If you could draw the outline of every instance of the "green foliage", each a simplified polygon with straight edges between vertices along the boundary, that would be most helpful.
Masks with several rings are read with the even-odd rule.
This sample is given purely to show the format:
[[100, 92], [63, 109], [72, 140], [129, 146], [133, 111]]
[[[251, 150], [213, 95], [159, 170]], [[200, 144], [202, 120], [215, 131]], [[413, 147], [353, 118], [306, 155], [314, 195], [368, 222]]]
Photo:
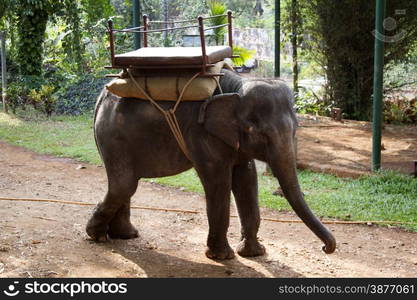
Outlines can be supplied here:
[[58, 100], [57, 99], [55, 110], [57, 114], [78, 115], [85, 113], [91, 113], [93, 112], [97, 97], [103, 87], [110, 79], [87, 74], [70, 81], [55, 94]]
[[83, 55], [84, 51], [83, 46], [81, 41], [82, 37], [81, 19], [80, 8], [78, 5], [78, 1], [70, 0], [64, 0], [64, 4], [65, 12], [64, 19], [67, 24], [67, 30], [69, 31], [62, 40], [62, 45], [69, 60], [72, 63], [76, 66], [75, 69], [78, 72], [82, 72], [84, 65], [84, 59]]
[[40, 89], [34, 89], [30, 90], [29, 95], [30, 99], [34, 102], [41, 105], [42, 106], [44, 111], [48, 117], [50, 117], [53, 111], [55, 102], [56, 102], [56, 98], [53, 94], [55, 89], [53, 86], [49, 85], [41, 85]]
[[[109, 56], [107, 45], [106, 19], [96, 14], [91, 10], [96, 10], [103, 13], [103, 17], [107, 17], [114, 12], [109, 1], [94, 1], [86, 0], [82, 1], [62, 0], [57, 1], [37, 0], [8, 0], [7, 5], [8, 9], [7, 14], [0, 18], [0, 27], [4, 26], [8, 31], [8, 48], [9, 90], [11, 107], [14, 112], [19, 105], [23, 108], [29, 104], [50, 114], [55, 106], [53, 101], [57, 96], [66, 95], [67, 87], [76, 94], [76, 87], [69, 86], [81, 75], [87, 71], [93, 71], [93, 77], [103, 77], [103, 66], [108, 64]], [[60, 99], [58, 108], [67, 113], [75, 113], [79, 114], [81, 110], [90, 110], [96, 96], [90, 95], [98, 90], [94, 87], [90, 90], [86, 88], [81, 89], [88, 101], [79, 100], [81, 96], [76, 96], [71, 108], [67, 105], [63, 105], [64, 100]], [[54, 86], [54, 96], [43, 95], [47, 90], [43, 86]], [[82, 86], [85, 78], [81, 76], [78, 81]], [[120, 16], [118, 23], [125, 23]], [[130, 52], [132, 43], [127, 40], [129, 47]], [[12, 26], [15, 20], [19, 26]], [[16, 33], [17, 39], [13, 38]]]
[[[374, 36], [371, 34], [374, 28], [375, 20], [375, 3], [371, 1], [354, 0], [350, 1], [316, 0], [311, 1], [299, 0], [303, 8], [304, 23], [305, 33], [311, 37], [304, 42], [309, 58], [319, 63], [325, 72], [327, 82], [325, 96], [323, 100], [329, 103], [333, 102], [336, 106], [341, 108], [348, 118], [369, 120], [371, 111], [374, 44]], [[405, 36], [393, 43], [385, 43], [386, 51], [384, 61], [386, 65], [393, 61], [402, 59], [407, 56], [417, 40], [417, 7], [408, 0], [401, 0], [397, 1], [387, 1], [387, 15], [396, 19], [397, 29], [385, 32], [386, 36], [394, 36], [403, 32]], [[399, 8], [404, 9], [406, 15], [396, 15], [395, 11]]]
[[93, 26], [102, 19], [107, 19], [111, 17], [111, 16], [115, 14], [115, 10], [110, 0], [80, 0], [80, 8], [83, 13], [84, 20], [86, 24], [86, 28]]
[[71, 157], [79, 160], [98, 164], [101, 162], [94, 140], [92, 125], [92, 117], [89, 113], [81, 116], [55, 116], [47, 117], [30, 107], [23, 111], [18, 109], [15, 115], [0, 113], [0, 139], [15, 145], [22, 146], [37, 152], [42, 153], [65, 157]]
[[15, 82], [13, 82], [9, 84], [7, 89], [8, 103], [9, 108], [11, 108], [12, 112], [15, 113], [17, 108], [24, 105], [25, 101], [24, 95], [25, 95], [23, 86], [22, 85]]
[[[179, 19], [195, 19], [199, 15], [204, 15], [207, 11], [207, 7], [206, 0], [201, 1], [191, 0], [168, 0], [168, 19], [172, 20]], [[145, 13], [149, 16], [151, 20], [164, 20], [163, 9], [162, 0], [141, 0], [143, 13]], [[130, 7], [130, 0], [127, 0], [129, 6], [126, 5], [126, 7]], [[127, 11], [130, 13], [130, 10]]]
[[27, 75], [25, 76], [16, 76], [12, 82], [8, 86], [7, 91], [9, 103], [14, 114], [19, 106], [26, 107], [24, 106], [28, 104], [32, 104], [35, 108], [37, 105], [37, 103], [31, 99], [29, 95], [31, 90], [38, 89], [47, 82], [41, 76]]
[[331, 105], [324, 103], [316, 93], [311, 89], [300, 86], [299, 89], [299, 93], [296, 101], [294, 105], [297, 113], [305, 114], [322, 115], [327, 115], [331, 109]]
[[232, 58], [232, 61], [234, 66], [242, 66], [256, 54], [256, 50], [251, 50], [235, 45], [233, 47], [233, 55], [239, 56], [238, 57]]
[[4, 17], [7, 11], [11, 5], [10, 0], [4, 0], [0, 2], [0, 20]]
[[20, 69], [20, 73], [24, 75], [41, 75], [42, 71], [43, 43], [45, 36], [45, 32], [50, 10], [52, 9], [53, 1], [45, 0], [36, 0], [32, 1], [26, 0], [20, 0], [16, 6], [15, 5], [18, 22], [17, 62], [18, 61]]
[[409, 123], [412, 124], [417, 124], [417, 99], [410, 100], [406, 98], [402, 97], [396, 97], [392, 96], [384, 101], [384, 105], [383, 112], [384, 120], [386, 123], [399, 124], [405, 124]]
[[[209, 11], [209, 15], [212, 16], [221, 15], [225, 15], [227, 10], [226, 5], [221, 2], [217, 0], [209, 0], [208, 3]], [[224, 44], [224, 36], [226, 33], [226, 28], [228, 27], [219, 27], [221, 28], [216, 28], [213, 30], [215, 38], [216, 44], [216, 45], [223, 44]], [[210, 25], [212, 26], [216, 26], [224, 24], [228, 23], [227, 22], [227, 16], [221, 16], [214, 18], [210, 19]]]
[[273, 0], [267, 0], [263, 1], [255, 0], [248, 0], [244, 1], [240, 0], [221, 0], [227, 5], [228, 9], [232, 10], [236, 18], [234, 19], [235, 25], [241, 28], [257, 28], [274, 29], [274, 14], [275, 4]]
[[[210, 16], [222, 15], [212, 19], [210, 19], [210, 26], [216, 26], [224, 24], [228, 22], [227, 16], [223, 16], [227, 13], [227, 9], [225, 4], [218, 0], [209, 0], [208, 2], [209, 12]], [[233, 54], [240, 57], [233, 58], [232, 61], [234, 66], [241, 66], [255, 55], [256, 51], [248, 49], [235, 45], [233, 47]], [[213, 30], [215, 38], [216, 45], [224, 44], [224, 36], [227, 31], [227, 27], [221, 27]]]
[[386, 94], [389, 94], [397, 90], [401, 90], [406, 89], [413, 90], [417, 89], [417, 45], [414, 50], [411, 51], [407, 57], [400, 61], [393, 61], [386, 66], [384, 74], [384, 89]]

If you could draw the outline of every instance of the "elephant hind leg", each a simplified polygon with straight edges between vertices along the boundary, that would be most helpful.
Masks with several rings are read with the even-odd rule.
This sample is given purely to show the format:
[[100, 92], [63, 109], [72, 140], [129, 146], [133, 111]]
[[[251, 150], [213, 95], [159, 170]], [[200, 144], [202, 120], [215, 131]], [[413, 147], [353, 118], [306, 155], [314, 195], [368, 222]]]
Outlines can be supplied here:
[[108, 234], [110, 238], [115, 239], [130, 239], [138, 237], [138, 230], [131, 224], [130, 219], [130, 197], [129, 200], [121, 206], [109, 224]]
[[106, 241], [108, 235], [113, 238], [123, 238], [125, 239], [138, 237], [137, 231], [130, 222], [130, 199], [136, 191], [138, 183], [138, 179], [131, 173], [129, 177], [129, 171], [125, 171], [124, 176], [114, 176], [114, 173], [108, 172], [108, 174], [112, 174], [112, 176], [108, 176], [109, 184], [109, 189], [103, 201], [96, 206], [91, 217], [88, 222], [86, 228], [87, 233], [93, 240], [101, 242]]

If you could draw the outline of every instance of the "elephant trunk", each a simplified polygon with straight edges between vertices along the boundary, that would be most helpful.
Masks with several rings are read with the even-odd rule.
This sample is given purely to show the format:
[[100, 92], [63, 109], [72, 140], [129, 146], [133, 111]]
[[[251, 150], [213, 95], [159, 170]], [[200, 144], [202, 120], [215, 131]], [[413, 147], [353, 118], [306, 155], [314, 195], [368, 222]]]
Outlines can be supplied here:
[[336, 247], [336, 240], [332, 234], [320, 221], [312, 212], [305, 201], [299, 185], [296, 170], [296, 161], [294, 151], [292, 146], [288, 147], [288, 144], [285, 151], [281, 149], [272, 152], [274, 153], [268, 161], [274, 175], [278, 180], [284, 194], [289, 203], [295, 212], [301, 219], [324, 243], [323, 251], [328, 254], [333, 253]]

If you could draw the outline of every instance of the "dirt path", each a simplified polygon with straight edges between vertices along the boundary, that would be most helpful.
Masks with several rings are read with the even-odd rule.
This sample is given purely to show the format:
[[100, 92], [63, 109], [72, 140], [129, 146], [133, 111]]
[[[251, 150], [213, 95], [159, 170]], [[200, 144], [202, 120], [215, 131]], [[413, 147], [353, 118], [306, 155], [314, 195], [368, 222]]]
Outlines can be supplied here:
[[[314, 117], [307, 115], [299, 115], [300, 127], [297, 131], [298, 141], [298, 167], [333, 174], [338, 176], [351, 177], [357, 177], [369, 173], [371, 169], [372, 129], [370, 122], [364, 122], [348, 120], [338, 122], [326, 117]], [[383, 145], [381, 153], [382, 161], [382, 168], [396, 170], [406, 174], [410, 174], [414, 172], [414, 161], [417, 161], [417, 126], [400, 126], [385, 124], [382, 133], [382, 143]]]
[[[217, 262], [207, 259], [204, 254], [205, 244], [208, 227], [205, 214], [197, 215], [135, 210], [132, 214], [132, 222], [139, 228], [140, 238], [128, 241], [114, 240], [101, 245], [88, 241], [84, 227], [92, 207], [65, 205], [0, 201], [0, 277], [190, 277], [359, 277], [363, 276], [388, 277], [417, 277], [417, 234], [387, 228], [347, 225], [330, 225], [338, 241], [338, 249], [333, 255], [325, 255], [321, 250], [321, 243], [303, 224], [281, 224], [264, 221], [261, 225], [260, 236], [267, 249], [267, 256], [250, 259], [238, 257], [232, 261]], [[87, 164], [86, 169], [76, 170], [78, 162], [35, 154], [29, 151], [0, 142], [0, 196], [50, 198], [75, 201], [96, 202], [103, 197], [106, 187], [105, 169]], [[204, 210], [204, 199], [198, 195], [149, 183], [141, 183], [133, 201], [133, 205], [141, 205]], [[230, 242], [233, 247], [237, 245], [239, 236], [238, 219], [232, 219], [229, 232]], [[262, 217], [295, 218], [293, 214], [283, 214], [263, 209]]]

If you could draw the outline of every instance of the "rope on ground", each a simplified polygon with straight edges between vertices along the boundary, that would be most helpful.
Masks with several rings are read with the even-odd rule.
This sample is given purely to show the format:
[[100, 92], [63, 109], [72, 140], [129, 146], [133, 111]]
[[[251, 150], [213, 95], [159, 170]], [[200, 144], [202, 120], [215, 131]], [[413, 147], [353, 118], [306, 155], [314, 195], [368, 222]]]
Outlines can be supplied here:
[[[96, 204], [92, 203], [76, 201], [72, 201], [52, 199], [21, 198], [0, 197], [0, 201], [8, 201], [31, 202], [56, 203], [83, 206], [95, 206]], [[417, 222], [411, 222], [389, 221], [353, 221], [331, 220], [320, 220], [324, 224], [333, 224], [354, 225], [363, 224], [367, 225], [371, 224], [404, 225], [417, 225]], [[181, 213], [198, 214], [202, 214], [201, 211], [178, 209], [156, 207], [139, 206], [131, 206], [131, 209], [146, 210], [156, 211], [171, 212]], [[303, 220], [273, 219], [275, 218], [261, 218], [261, 220], [279, 223], [303, 223]], [[233, 218], [237, 218], [240, 216], [234, 215], [229, 216]]]

